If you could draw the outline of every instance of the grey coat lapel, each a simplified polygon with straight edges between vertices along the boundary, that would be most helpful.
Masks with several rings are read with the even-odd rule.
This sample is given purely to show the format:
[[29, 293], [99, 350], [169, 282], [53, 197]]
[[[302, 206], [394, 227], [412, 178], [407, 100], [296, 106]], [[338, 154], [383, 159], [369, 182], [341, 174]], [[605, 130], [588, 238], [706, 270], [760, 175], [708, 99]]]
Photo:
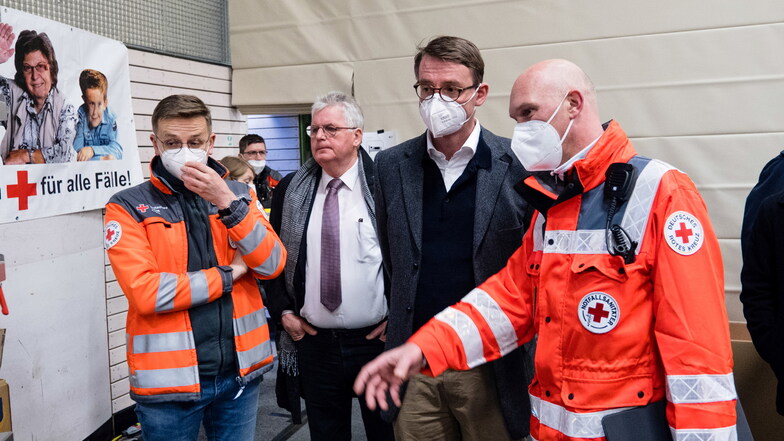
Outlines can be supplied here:
[[420, 138], [421, 143], [417, 143], [416, 147], [405, 153], [406, 160], [398, 163], [402, 186], [405, 211], [408, 220], [407, 224], [409, 227], [417, 252], [421, 252], [422, 244], [422, 215], [423, 187], [424, 173], [422, 163], [422, 152], [426, 147], [425, 135]]
[[508, 158], [502, 148], [494, 143], [492, 138], [486, 136], [487, 132], [483, 129], [480, 138], [480, 143], [485, 143], [489, 148], [491, 152], [491, 167], [488, 169], [479, 169], [477, 179], [476, 201], [474, 225], [473, 250], [475, 256], [488, 230], [493, 214], [497, 199], [509, 167]]

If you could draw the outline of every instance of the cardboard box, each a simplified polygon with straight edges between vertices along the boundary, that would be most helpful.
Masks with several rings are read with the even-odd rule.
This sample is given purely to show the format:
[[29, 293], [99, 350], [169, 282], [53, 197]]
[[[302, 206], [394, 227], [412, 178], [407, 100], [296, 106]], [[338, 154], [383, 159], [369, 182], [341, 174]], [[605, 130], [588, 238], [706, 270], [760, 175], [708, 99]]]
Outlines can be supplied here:
[[8, 432], [12, 431], [9, 386], [5, 380], [0, 379], [0, 432]]

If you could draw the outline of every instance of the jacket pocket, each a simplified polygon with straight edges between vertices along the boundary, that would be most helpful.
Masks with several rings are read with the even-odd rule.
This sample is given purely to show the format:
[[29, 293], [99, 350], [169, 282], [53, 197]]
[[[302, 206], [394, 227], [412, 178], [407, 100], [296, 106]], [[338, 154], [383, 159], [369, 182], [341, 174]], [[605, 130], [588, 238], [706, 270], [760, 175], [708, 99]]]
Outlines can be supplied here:
[[576, 274], [583, 274], [587, 275], [592, 271], [597, 271], [600, 275], [618, 282], [625, 282], [628, 278], [627, 268], [621, 256], [586, 254], [575, 254], [572, 260], [571, 267], [571, 271]]
[[564, 377], [563, 386], [561, 392], [563, 403], [573, 407], [583, 409], [606, 409], [624, 407], [641, 406], [651, 401], [653, 392], [653, 381], [651, 375], [636, 375], [604, 379], [589, 379]]

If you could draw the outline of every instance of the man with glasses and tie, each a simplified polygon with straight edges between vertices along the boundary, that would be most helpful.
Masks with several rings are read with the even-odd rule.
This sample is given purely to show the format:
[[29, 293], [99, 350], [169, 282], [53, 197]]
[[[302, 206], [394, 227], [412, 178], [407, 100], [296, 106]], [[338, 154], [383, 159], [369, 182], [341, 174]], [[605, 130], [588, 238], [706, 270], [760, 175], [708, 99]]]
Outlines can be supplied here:
[[[311, 108], [312, 125], [307, 128], [313, 156], [297, 171], [284, 177], [277, 187], [271, 213], [271, 221], [290, 253], [283, 275], [266, 287], [272, 316], [279, 319], [286, 332], [281, 337], [281, 362], [286, 372], [299, 371], [303, 389], [311, 438], [315, 441], [351, 440], [352, 384], [361, 367], [383, 351], [388, 310], [381, 256], [377, 238], [373, 192], [373, 162], [361, 145], [363, 133], [363, 113], [355, 100], [342, 92], [331, 92], [317, 98]], [[393, 440], [392, 426], [381, 419], [378, 411], [369, 411], [364, 400], [360, 400], [363, 421], [368, 441]], [[291, 339], [298, 355], [297, 366], [289, 355]]]
[[[478, 48], [472, 42], [457, 37], [443, 36], [435, 38], [419, 49], [414, 59], [415, 85], [420, 114], [427, 129], [424, 134], [377, 154], [375, 195], [379, 240], [390, 281], [390, 312], [387, 348], [398, 347], [441, 310], [457, 301], [468, 291], [504, 267], [506, 261], [520, 245], [530, 217], [526, 204], [513, 187], [525, 177], [525, 171], [510, 149], [510, 140], [495, 135], [479, 124], [476, 111], [488, 99], [488, 85], [483, 82], [484, 64]], [[420, 374], [409, 381], [400, 412], [393, 423], [397, 440], [461, 440], [465, 441], [519, 439], [529, 434], [525, 416], [530, 412], [526, 388], [532, 377], [532, 361], [520, 348], [499, 361], [467, 371], [448, 371], [435, 379]]]
[[264, 138], [256, 134], [249, 134], [242, 137], [239, 142], [239, 156], [247, 161], [253, 168], [255, 176], [253, 181], [258, 198], [264, 208], [270, 209], [274, 190], [282, 178], [281, 174], [267, 165], [267, 147]]
[[196, 441], [202, 422], [209, 440], [253, 441], [255, 435], [259, 388], [262, 373], [270, 368], [274, 359], [263, 302], [255, 280], [276, 277], [283, 269], [287, 253], [256, 203], [256, 198], [245, 183], [223, 180], [228, 170], [211, 157], [216, 136], [212, 131], [210, 111], [198, 97], [174, 94], [160, 101], [153, 112], [151, 142], [156, 153], [150, 164], [150, 180], [115, 194], [106, 206], [104, 242], [117, 281], [128, 299], [127, 348], [131, 392], [145, 441]]

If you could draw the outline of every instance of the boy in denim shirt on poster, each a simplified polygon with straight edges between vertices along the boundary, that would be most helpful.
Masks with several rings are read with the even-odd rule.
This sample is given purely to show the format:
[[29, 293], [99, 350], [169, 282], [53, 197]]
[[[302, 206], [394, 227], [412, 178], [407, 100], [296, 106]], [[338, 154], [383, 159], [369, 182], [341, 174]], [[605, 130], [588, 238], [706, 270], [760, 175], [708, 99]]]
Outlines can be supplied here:
[[96, 70], [86, 69], [80, 73], [79, 82], [84, 103], [78, 110], [78, 121], [74, 143], [74, 148], [77, 152], [77, 161], [122, 159], [122, 147], [117, 141], [117, 127], [115, 114], [108, 108], [107, 92], [108, 88], [108, 82], [104, 74]]

